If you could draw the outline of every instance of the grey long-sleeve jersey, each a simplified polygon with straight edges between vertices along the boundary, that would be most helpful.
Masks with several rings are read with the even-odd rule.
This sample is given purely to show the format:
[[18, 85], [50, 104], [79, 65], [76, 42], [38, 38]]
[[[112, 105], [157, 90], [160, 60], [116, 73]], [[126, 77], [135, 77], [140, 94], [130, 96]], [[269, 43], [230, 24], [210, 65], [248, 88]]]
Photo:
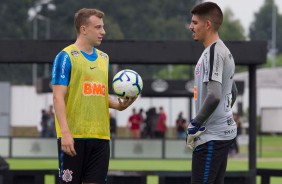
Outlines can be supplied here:
[[[204, 121], [203, 124], [207, 129], [204, 133], [195, 140], [195, 145], [197, 146], [211, 140], [229, 140], [235, 138], [237, 134], [237, 128], [232, 116], [232, 106], [234, 102], [234, 94], [232, 98], [232, 93], [234, 89], [234, 83], [233, 78], [235, 70], [235, 65], [233, 57], [229, 50], [220, 39], [205, 49], [198, 62], [195, 69], [195, 74], [194, 97], [196, 108], [196, 120]], [[219, 89], [217, 88], [221, 88], [220, 95], [215, 92]], [[219, 99], [214, 101], [213, 97]], [[209, 92], [208, 90], [208, 86], [210, 87]], [[208, 85], [213, 84], [210, 86]]]

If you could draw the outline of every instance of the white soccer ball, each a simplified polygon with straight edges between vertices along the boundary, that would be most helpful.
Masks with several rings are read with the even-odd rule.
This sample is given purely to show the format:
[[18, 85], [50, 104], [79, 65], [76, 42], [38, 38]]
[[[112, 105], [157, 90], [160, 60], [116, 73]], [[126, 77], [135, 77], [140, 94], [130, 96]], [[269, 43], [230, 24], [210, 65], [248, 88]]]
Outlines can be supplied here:
[[114, 77], [112, 83], [114, 93], [119, 97], [125, 99], [123, 98], [137, 97], [141, 92], [143, 88], [143, 83], [142, 79], [138, 73], [132, 70], [126, 69], [118, 72]]

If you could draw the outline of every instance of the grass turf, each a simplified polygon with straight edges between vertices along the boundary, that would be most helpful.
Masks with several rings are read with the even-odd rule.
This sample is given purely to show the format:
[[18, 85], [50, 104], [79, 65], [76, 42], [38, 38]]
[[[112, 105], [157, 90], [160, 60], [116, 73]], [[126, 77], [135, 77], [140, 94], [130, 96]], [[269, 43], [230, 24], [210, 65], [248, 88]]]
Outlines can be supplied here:
[[[191, 170], [191, 160], [111, 160], [109, 168], [110, 170], [139, 171], [189, 171]], [[51, 159], [7, 159], [10, 165], [11, 170], [12, 169], [57, 169], [57, 160]], [[229, 159], [227, 169], [227, 171], [248, 171], [248, 161], [245, 159]], [[282, 159], [277, 160], [275, 159], [262, 159], [257, 161], [257, 168], [265, 168], [278, 169], [282, 169]], [[158, 184], [158, 176], [150, 176], [146, 178], [148, 184]], [[271, 177], [271, 184], [282, 184], [282, 177]], [[46, 184], [53, 184], [54, 178], [46, 177]], [[257, 183], [260, 183], [260, 177], [257, 177]]]
[[[126, 160], [122, 160], [114, 159], [110, 161], [109, 170], [139, 171], [191, 171], [191, 160]], [[263, 136], [257, 138], [257, 154], [259, 157], [257, 160], [257, 168], [282, 169], [282, 148], [281, 144], [282, 136]], [[39, 169], [37, 170], [46, 169], [58, 169], [58, 164], [56, 159], [6, 159], [10, 165], [10, 169]], [[247, 161], [248, 150], [246, 145], [242, 145], [240, 148], [240, 157], [232, 158], [229, 159], [227, 167], [227, 171], [248, 171], [248, 159]], [[154, 176], [150, 176], [146, 179], [148, 184], [158, 184], [158, 177]], [[282, 184], [282, 177], [271, 177], [271, 184]], [[47, 177], [46, 180], [46, 184], [53, 184], [51, 179]], [[260, 183], [260, 177], [257, 177], [257, 183]]]

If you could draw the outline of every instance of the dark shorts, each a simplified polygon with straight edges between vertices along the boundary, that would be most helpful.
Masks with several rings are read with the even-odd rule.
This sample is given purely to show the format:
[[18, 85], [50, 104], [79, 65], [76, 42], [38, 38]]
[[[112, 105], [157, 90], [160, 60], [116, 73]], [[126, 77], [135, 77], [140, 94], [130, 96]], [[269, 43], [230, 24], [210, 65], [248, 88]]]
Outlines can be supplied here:
[[192, 174], [191, 183], [194, 184], [222, 184], [224, 183], [224, 179], [227, 163], [228, 154], [230, 146], [231, 146], [234, 141], [234, 138], [233, 140], [221, 141], [222, 140], [210, 141], [196, 147], [193, 153], [192, 164]]
[[69, 156], [61, 151], [61, 141], [62, 140], [58, 139], [59, 169], [59, 173], [60, 183], [62, 184], [66, 183], [71, 184], [80, 184], [83, 182], [88, 183], [92, 183], [105, 184], [106, 182], [109, 163], [110, 149], [109, 144], [109, 140], [97, 139], [83, 139], [75, 140], [75, 144], [74, 144], [77, 155], [73, 157]]

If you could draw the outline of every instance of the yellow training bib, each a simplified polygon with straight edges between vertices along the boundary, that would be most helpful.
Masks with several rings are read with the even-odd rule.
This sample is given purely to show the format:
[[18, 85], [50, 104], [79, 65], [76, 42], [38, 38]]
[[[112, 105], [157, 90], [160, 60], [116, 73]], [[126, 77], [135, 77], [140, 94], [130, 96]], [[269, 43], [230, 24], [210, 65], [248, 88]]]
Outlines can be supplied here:
[[[67, 120], [73, 138], [91, 138], [110, 139], [109, 109], [108, 94], [108, 70], [109, 60], [108, 55], [95, 48], [98, 58], [94, 61], [89, 61], [76, 46], [72, 44], [63, 50], [69, 55], [71, 63], [71, 75], [67, 93], [65, 97]], [[56, 123], [57, 136], [61, 138], [61, 133], [57, 118]]]

